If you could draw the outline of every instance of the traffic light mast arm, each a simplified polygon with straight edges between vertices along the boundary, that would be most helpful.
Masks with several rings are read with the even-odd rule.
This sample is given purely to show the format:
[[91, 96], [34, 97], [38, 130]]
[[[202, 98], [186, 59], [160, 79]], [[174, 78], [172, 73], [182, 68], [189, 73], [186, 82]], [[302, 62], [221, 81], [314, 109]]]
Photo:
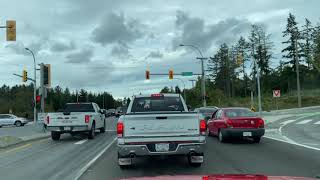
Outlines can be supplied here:
[[[17, 76], [22, 78], [24, 76], [20, 75], [14, 73], [13, 75]], [[34, 79], [30, 78], [27, 78], [27, 80], [29, 80], [33, 82], [35, 82]]]

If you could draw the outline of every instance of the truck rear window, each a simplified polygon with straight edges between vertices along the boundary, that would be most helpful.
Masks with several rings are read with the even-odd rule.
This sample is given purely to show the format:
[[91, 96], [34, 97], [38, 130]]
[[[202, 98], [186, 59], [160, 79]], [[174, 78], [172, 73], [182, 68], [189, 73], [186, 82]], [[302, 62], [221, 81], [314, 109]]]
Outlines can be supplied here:
[[226, 110], [225, 111], [225, 115], [229, 118], [244, 117], [254, 117], [257, 115], [248, 109], [228, 109]]
[[92, 104], [66, 104], [64, 110], [64, 111], [69, 112], [95, 112], [94, 108]]
[[143, 112], [162, 111], [184, 111], [184, 108], [182, 103], [180, 97], [137, 97], [139, 98], [135, 98], [131, 109], [131, 112]]

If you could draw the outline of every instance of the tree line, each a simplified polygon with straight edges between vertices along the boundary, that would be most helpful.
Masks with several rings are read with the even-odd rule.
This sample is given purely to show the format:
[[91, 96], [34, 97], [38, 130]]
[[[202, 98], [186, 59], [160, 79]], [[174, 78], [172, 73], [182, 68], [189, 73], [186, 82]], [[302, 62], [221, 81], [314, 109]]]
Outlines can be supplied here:
[[[111, 109], [116, 108], [120, 106], [124, 103], [121, 99], [115, 100], [111, 94], [107, 92], [93, 93], [82, 89], [77, 92], [71, 92], [68, 88], [62, 89], [60, 85], [48, 90], [45, 100], [45, 111], [48, 112], [52, 111], [56, 111], [63, 108], [66, 103], [73, 102], [94, 102], [98, 104], [100, 108]], [[33, 85], [18, 85], [11, 87], [4, 85], [0, 88], [0, 114], [8, 113], [12, 113], [21, 116], [31, 118], [33, 117]], [[38, 111], [40, 108], [40, 104], [36, 104]]]
[[[302, 25], [297, 22], [295, 16], [290, 13], [287, 19], [287, 25], [281, 33], [285, 41], [281, 43], [285, 46], [281, 51], [282, 58], [277, 58], [274, 53], [275, 49], [274, 44], [271, 40], [271, 34], [267, 32], [263, 25], [253, 24], [249, 34], [245, 37], [240, 37], [235, 44], [222, 43], [217, 51], [210, 56], [208, 61], [207, 68], [206, 87], [207, 95], [210, 104], [214, 105], [222, 99], [229, 100], [236, 97], [248, 97], [252, 93], [257, 94], [257, 73], [260, 72], [261, 89], [263, 96], [272, 96], [272, 90], [276, 89], [280, 89], [282, 94], [287, 94], [296, 95], [297, 84], [296, 81], [296, 67], [299, 63], [300, 81], [302, 90], [313, 89], [320, 88], [320, 26], [318, 22], [315, 26], [307, 17]], [[200, 79], [198, 79], [195, 87], [187, 90], [187, 101], [193, 105], [201, 105], [200, 88]], [[273, 58], [280, 62], [277, 66], [271, 63]]]

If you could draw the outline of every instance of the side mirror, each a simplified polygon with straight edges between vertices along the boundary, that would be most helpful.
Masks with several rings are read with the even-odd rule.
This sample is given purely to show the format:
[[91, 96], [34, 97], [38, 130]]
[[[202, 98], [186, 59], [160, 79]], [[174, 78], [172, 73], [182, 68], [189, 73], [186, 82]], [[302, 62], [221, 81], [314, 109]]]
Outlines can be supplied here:
[[189, 105], [187, 105], [188, 111], [192, 110], [192, 107]]
[[207, 116], [205, 118], [206, 121], [210, 120], [210, 118], [211, 117]]
[[99, 111], [101, 114], [105, 114], [103, 110], [99, 109], [101, 110]]

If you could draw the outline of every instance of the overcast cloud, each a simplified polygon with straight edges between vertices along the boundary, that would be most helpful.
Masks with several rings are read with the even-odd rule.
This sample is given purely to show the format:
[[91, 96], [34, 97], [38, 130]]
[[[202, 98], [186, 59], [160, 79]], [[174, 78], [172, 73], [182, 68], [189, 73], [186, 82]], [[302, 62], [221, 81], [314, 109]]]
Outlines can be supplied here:
[[[32, 74], [33, 70], [32, 55], [24, 49], [27, 47], [35, 53], [37, 64], [42, 62], [52, 64], [52, 78], [53, 86], [59, 85], [63, 87], [68, 87], [74, 91], [81, 88], [97, 92], [104, 91], [110, 92], [117, 97], [131, 96], [140, 92], [157, 92], [164, 86], [182, 85], [180, 81], [168, 81], [168, 77], [152, 76], [150, 81], [145, 81], [144, 73], [147, 67], [153, 73], [164, 73], [173, 68], [175, 72], [190, 71], [200, 73], [200, 65], [195, 58], [197, 54], [188, 48], [180, 48], [179, 44], [190, 44], [198, 46], [203, 52], [204, 56], [211, 56], [224, 41], [230, 46], [241, 36], [247, 37], [252, 23], [262, 24], [266, 27], [267, 33], [271, 33], [271, 39], [274, 43], [274, 57], [272, 64], [276, 66], [281, 57], [282, 39], [281, 33], [285, 27], [289, 11], [295, 15], [300, 25], [304, 22], [304, 18], [309, 18], [314, 24], [320, 22], [319, 15], [320, 0], [282, 0], [254, 0], [242, 1], [236, 0], [214, 1], [210, 0], [196, 1], [177, 0], [173, 1], [154, 0], [150, 1], [138, 0], [125, 0], [121, 1], [103, 0], [88, 1], [84, 0], [60, 0], [52, 1], [30, 0], [27, 6], [23, 6], [19, 0], [0, 1], [0, 15], [2, 19], [0, 25], [4, 25], [6, 20], [17, 20], [17, 42], [5, 42], [5, 31], [0, 31], [0, 41], [2, 45], [0, 49], [0, 84], [14, 85], [22, 83], [19, 78], [12, 77], [12, 73], [20, 73], [24, 67]], [[188, 87], [192, 87], [189, 78], [182, 77]]]

